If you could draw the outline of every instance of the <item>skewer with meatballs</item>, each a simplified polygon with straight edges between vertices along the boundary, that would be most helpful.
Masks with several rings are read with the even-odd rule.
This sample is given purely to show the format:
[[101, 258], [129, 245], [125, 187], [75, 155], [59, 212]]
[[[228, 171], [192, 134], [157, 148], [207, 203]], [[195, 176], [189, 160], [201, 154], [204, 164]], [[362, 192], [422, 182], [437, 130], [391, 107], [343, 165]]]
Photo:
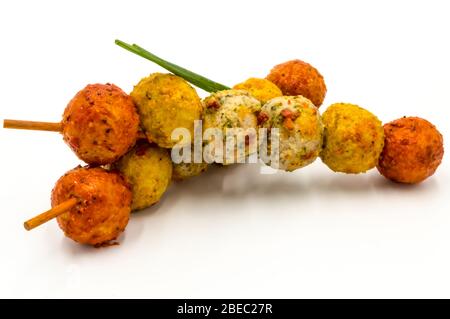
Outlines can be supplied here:
[[64, 174], [57, 182], [52, 191], [51, 199], [52, 209], [31, 219], [24, 223], [25, 229], [30, 230], [56, 217], [60, 227], [64, 232], [66, 236], [79, 243], [97, 246], [108, 245], [113, 241], [124, 231], [132, 211], [143, 209], [157, 203], [169, 186], [172, 175], [172, 163], [166, 150], [149, 144], [142, 139], [132, 150], [115, 163], [111, 169], [107, 169], [100, 167], [78, 167]]
[[[79, 243], [100, 246], [111, 245], [125, 229], [132, 211], [141, 210], [158, 202], [168, 188], [172, 180], [182, 180], [197, 175], [206, 170], [208, 163], [172, 163], [169, 152], [179, 141], [171, 139], [174, 128], [186, 128], [193, 137], [194, 121], [203, 120], [204, 129], [213, 128], [224, 130], [231, 128], [279, 128], [279, 163], [267, 162], [273, 167], [290, 172], [310, 164], [318, 157], [333, 171], [350, 174], [363, 173], [375, 167], [385, 177], [396, 182], [412, 184], [423, 181], [435, 172], [443, 157], [443, 139], [436, 127], [424, 119], [413, 117], [399, 119], [383, 125], [376, 116], [359, 106], [347, 103], [332, 104], [321, 116], [318, 109], [324, 101], [326, 88], [322, 75], [312, 66], [297, 59], [275, 66], [265, 79], [251, 78], [230, 88], [166, 61], [136, 45], [129, 45], [117, 39], [118, 45], [158, 64], [174, 74], [156, 73], [142, 79], [129, 95], [113, 84], [96, 84], [85, 86], [67, 105], [60, 123], [36, 122], [5, 120], [4, 127], [62, 132], [65, 141], [82, 161], [90, 166], [74, 168], [58, 180], [52, 192], [51, 201], [52, 209], [25, 222], [25, 229], [30, 230], [54, 218], [67, 237]], [[188, 82], [212, 94], [202, 100]], [[252, 142], [245, 140], [246, 157]], [[225, 159], [218, 163], [229, 164]]]
[[110, 171], [100, 168], [78, 167], [64, 174], [57, 182], [52, 190], [51, 199], [52, 209], [29, 220], [24, 223], [25, 229], [30, 230], [56, 217], [59, 225], [66, 236], [79, 243], [96, 246], [105, 245], [115, 240], [124, 230], [128, 222], [131, 210], [132, 194], [130, 185], [120, 173]]
[[126, 153], [137, 141], [139, 126], [139, 117], [132, 98], [118, 87], [112, 84], [92, 84], [79, 91], [66, 106], [61, 123], [35, 122], [11, 120], [4, 120], [4, 127], [9, 128], [54, 131], [61, 132], [64, 140], [81, 160], [92, 165], [98, 165], [111, 164]]
[[[41, 124], [37, 127], [49, 127], [56, 131], [61, 130], [70, 145], [76, 144], [76, 151], [80, 158], [91, 164], [87, 167], [79, 167], [68, 172], [58, 180], [52, 192], [52, 209], [31, 219], [24, 224], [26, 229], [30, 230], [56, 217], [60, 227], [68, 237], [79, 243], [97, 246], [109, 245], [125, 230], [131, 212], [151, 206], [158, 202], [171, 183], [173, 166], [168, 148], [159, 147], [156, 142], [166, 147], [172, 146], [165, 143], [171, 136], [158, 135], [158, 127], [149, 126], [149, 142], [141, 139], [136, 142], [139, 123], [139, 119], [135, 104], [142, 108], [141, 118], [148, 118], [144, 112], [152, 107], [147, 100], [143, 100], [139, 95], [142, 91], [148, 98], [147, 88], [153, 89], [154, 99], [162, 107], [153, 111], [152, 117], [157, 117], [156, 113], [160, 110], [160, 120], [166, 123], [176, 119], [176, 109], [169, 115], [170, 108], [175, 108], [180, 101], [185, 101], [186, 109], [178, 124], [190, 129], [193, 120], [201, 117], [202, 106], [195, 90], [182, 79], [171, 75], [155, 74], [136, 86], [132, 98], [113, 85], [90, 85], [78, 93], [65, 110], [62, 124]], [[88, 142], [102, 134], [104, 144], [115, 140], [107, 140], [103, 133], [108, 134], [118, 130], [117, 125], [129, 137], [127, 146], [112, 156], [111, 147]], [[200, 172], [187, 166], [176, 165], [179, 179], [185, 179]], [[23, 128], [23, 123], [5, 122]], [[83, 138], [84, 143], [72, 143], [79, 138]], [[131, 120], [122, 121], [121, 117], [128, 117], [131, 113]], [[150, 79], [150, 84], [144, 89], [143, 83]], [[131, 128], [123, 123], [133, 122]], [[118, 144], [124, 145], [124, 141], [119, 138]], [[31, 123], [31, 129], [36, 128], [36, 123]], [[89, 151], [89, 160], [83, 150]], [[101, 164], [110, 164], [103, 167], [94, 167]], [[191, 95], [191, 100], [186, 99], [186, 94]], [[114, 93], [121, 92], [119, 96], [114, 97]], [[167, 83], [176, 83], [171, 88]], [[188, 117], [190, 110], [192, 118]]]
[[[350, 174], [362, 173], [376, 167], [383, 176], [395, 182], [411, 184], [418, 183], [433, 175], [442, 160], [444, 151], [442, 135], [433, 124], [419, 117], [405, 117], [388, 123], [383, 126], [376, 116], [361, 107], [348, 103], [338, 103], [331, 105], [319, 119], [310, 116], [310, 121], [297, 116], [298, 112], [292, 110], [292, 106], [283, 107], [283, 100], [306, 98], [318, 109], [323, 103], [327, 89], [323, 77], [316, 68], [305, 62], [298, 60], [291, 60], [274, 67], [265, 79], [251, 78], [242, 83], [235, 85], [233, 89], [243, 89], [249, 92], [263, 104], [258, 118], [261, 127], [273, 127], [271, 113], [282, 123], [280, 141], [282, 148], [279, 168], [288, 171], [292, 171], [311, 162], [319, 155], [323, 162], [333, 171]], [[135, 44], [129, 44], [116, 39], [117, 45], [135, 54], [153, 62], [208, 92], [215, 92], [230, 89], [225, 86], [164, 60], [150, 52]], [[315, 152], [310, 152], [311, 156], [308, 160], [301, 160], [305, 149], [301, 148], [303, 152], [298, 152], [299, 145], [316, 146]], [[319, 132], [319, 125], [323, 125], [323, 135], [319, 138], [314, 133], [310, 139], [305, 138], [309, 135], [301, 131], [309, 127]]]

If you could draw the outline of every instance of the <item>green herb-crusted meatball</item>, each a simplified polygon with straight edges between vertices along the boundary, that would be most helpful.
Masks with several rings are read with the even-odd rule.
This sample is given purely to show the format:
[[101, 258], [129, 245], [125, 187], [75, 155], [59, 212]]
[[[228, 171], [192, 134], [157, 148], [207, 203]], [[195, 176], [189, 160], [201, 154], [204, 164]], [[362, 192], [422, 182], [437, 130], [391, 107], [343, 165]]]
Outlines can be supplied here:
[[[319, 113], [317, 109], [310, 100], [302, 96], [284, 96], [271, 99], [263, 106], [258, 118], [261, 127], [269, 129], [275, 128], [279, 130], [279, 163], [271, 161], [269, 166], [287, 171], [292, 171], [305, 166], [313, 162], [319, 155], [321, 149], [323, 128]], [[276, 151], [272, 144], [269, 142], [269, 151]]]
[[234, 150], [234, 161], [225, 155], [225, 150], [222, 150], [224, 155], [223, 164], [229, 164], [234, 162], [238, 156], [238, 150], [247, 155], [254, 149], [255, 151], [257, 142], [256, 135], [258, 127], [257, 122], [257, 114], [261, 108], [260, 102], [246, 91], [242, 90], [225, 90], [212, 94], [203, 100], [205, 110], [203, 123], [203, 127], [205, 131], [209, 129], [216, 129], [222, 133], [224, 139], [223, 143], [225, 149], [226, 141], [225, 143], [226, 133], [232, 131], [229, 129], [237, 129], [244, 134], [253, 130], [253, 135], [249, 133], [248, 137], [241, 140], [237, 140]]

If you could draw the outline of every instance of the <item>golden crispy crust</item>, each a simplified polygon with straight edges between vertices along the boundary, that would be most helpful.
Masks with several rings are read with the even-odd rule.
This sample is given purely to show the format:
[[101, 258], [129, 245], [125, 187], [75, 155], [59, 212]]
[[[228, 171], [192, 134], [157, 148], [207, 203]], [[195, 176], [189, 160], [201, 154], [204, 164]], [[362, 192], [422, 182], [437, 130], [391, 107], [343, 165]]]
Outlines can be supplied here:
[[200, 163], [182, 163], [184, 162], [177, 164], [173, 164], [173, 174], [172, 179], [176, 181], [181, 181], [189, 178], [194, 177], [199, 175], [207, 170], [209, 165], [208, 164], [204, 162]]
[[133, 198], [132, 201], [132, 211], [143, 209], [152, 205], [158, 202], [165, 192], [170, 184], [172, 176], [172, 162], [168, 150], [157, 146], [151, 146], [145, 141], [139, 141], [135, 147], [115, 164], [116, 168], [121, 171], [132, 187]]
[[442, 160], [444, 151], [443, 144], [443, 137], [433, 124], [423, 119], [416, 117], [404, 117], [384, 125], [385, 139], [385, 144], [377, 167], [380, 173], [387, 178], [397, 182], [413, 184], [418, 183], [430, 176], [433, 175]]
[[84, 168], [78, 167], [68, 172], [58, 180], [52, 192], [51, 201], [53, 207], [71, 198], [75, 198], [80, 202], [68, 212], [58, 216], [57, 220], [60, 227], [64, 232], [66, 236], [77, 242], [96, 246], [106, 244], [115, 239], [123, 232], [128, 222], [131, 209], [131, 205], [132, 195], [130, 187], [120, 173], [114, 172], [109, 172], [101, 168]]
[[320, 107], [323, 102], [327, 90], [326, 87], [323, 76], [314, 67], [307, 63], [300, 60], [292, 60], [275, 66], [266, 78], [280, 88], [283, 94], [289, 96], [301, 95], [309, 99], [316, 107]]
[[87, 86], [75, 95], [64, 111], [62, 123], [64, 139], [80, 159], [90, 164], [107, 164], [112, 163], [128, 151], [134, 144], [136, 140], [139, 127], [139, 118], [134, 104], [130, 96], [113, 84], [94, 84]]
[[257, 99], [263, 104], [273, 98], [282, 96], [283, 94], [279, 88], [275, 84], [270, 81], [266, 79], [254, 78], [250, 78], [245, 81], [234, 86], [233, 89], [238, 90], [244, 90], [248, 91], [251, 95]]
[[381, 121], [374, 115], [368, 111], [356, 105], [344, 103], [337, 103], [328, 107], [322, 117], [323, 123], [325, 127], [324, 134], [323, 148], [320, 156], [323, 162], [333, 171], [353, 174], [362, 173], [375, 167], [378, 161], [381, 152], [383, 148], [384, 138], [383, 130]]
[[185, 128], [189, 130], [192, 137], [194, 132], [194, 121], [202, 119], [203, 107], [195, 89], [188, 84], [185, 80], [172, 74], [154, 73], [147, 77], [142, 79], [134, 88], [131, 95], [138, 109], [141, 119], [142, 126], [150, 142], [155, 142], [159, 147], [169, 148], [173, 147], [177, 142], [172, 140], [171, 135], [173, 130], [177, 128]]

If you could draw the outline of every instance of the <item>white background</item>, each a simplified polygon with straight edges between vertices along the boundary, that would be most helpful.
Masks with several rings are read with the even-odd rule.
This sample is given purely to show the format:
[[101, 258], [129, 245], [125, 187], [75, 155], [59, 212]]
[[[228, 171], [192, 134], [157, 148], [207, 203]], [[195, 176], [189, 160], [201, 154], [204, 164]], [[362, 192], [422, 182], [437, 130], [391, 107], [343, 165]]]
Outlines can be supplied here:
[[[354, 176], [333, 173], [318, 160], [312, 165], [290, 174], [262, 175], [257, 165], [214, 169], [200, 177], [172, 186], [158, 206], [133, 215], [120, 246], [98, 249], [81, 246], [65, 238], [54, 221], [28, 233], [21, 227], [24, 220], [48, 208], [51, 189], [59, 176], [80, 163], [57, 133], [22, 131], [0, 129], [1, 171], [0, 194], [0, 297], [288, 297], [450, 297], [450, 260], [449, 165], [447, 153], [436, 174], [421, 185], [408, 186], [389, 183], [374, 170], [366, 174]], [[331, 103], [343, 101], [358, 104], [374, 112], [384, 123], [407, 114], [426, 118], [438, 127], [447, 141], [449, 137], [450, 25], [448, 1], [166, 1], [0, 1], [0, 85], [1, 89], [0, 118], [59, 121], [65, 105], [77, 91], [89, 83], [112, 82], [129, 92], [139, 79], [161, 68], [114, 45], [114, 38], [136, 43], [165, 58], [230, 86], [251, 76], [264, 77], [273, 65], [296, 57], [315, 65], [326, 78], [328, 93], [321, 112]]]

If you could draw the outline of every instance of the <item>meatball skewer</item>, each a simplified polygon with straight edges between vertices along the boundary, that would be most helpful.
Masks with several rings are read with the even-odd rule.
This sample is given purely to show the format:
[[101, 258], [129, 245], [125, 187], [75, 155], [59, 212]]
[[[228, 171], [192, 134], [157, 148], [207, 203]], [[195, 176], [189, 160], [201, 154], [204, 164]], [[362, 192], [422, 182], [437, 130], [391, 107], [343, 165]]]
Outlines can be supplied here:
[[[203, 100], [205, 111], [203, 118], [204, 129], [213, 128], [218, 128], [225, 133], [227, 129], [246, 129], [251, 128], [257, 130], [260, 126], [269, 129], [281, 125], [282, 132], [280, 144], [281, 148], [281, 163], [270, 163], [271, 166], [288, 171], [293, 171], [309, 164], [314, 161], [320, 152], [322, 143], [322, 125], [317, 107], [322, 103], [326, 90], [323, 78], [318, 71], [308, 64], [297, 60], [283, 64], [283, 71], [278, 72], [283, 79], [288, 81], [295, 90], [289, 90], [268, 78], [266, 79], [251, 78], [234, 86], [234, 90], [230, 90], [225, 86], [164, 60], [135, 44], [131, 45], [119, 40], [115, 40], [117, 45], [131, 52], [155, 63], [178, 75], [193, 84], [213, 94]], [[236, 155], [236, 149], [233, 157], [230, 161], [225, 157], [221, 162], [225, 164], [232, 164]], [[236, 147], [245, 149], [244, 156], [249, 155], [250, 145]], [[285, 117], [284, 125], [278, 123], [279, 116]], [[287, 95], [299, 95], [282, 97], [283, 93]], [[250, 143], [252, 137], [245, 140]], [[212, 146], [213, 154], [217, 151]], [[271, 70], [272, 75], [278, 73]], [[279, 79], [275, 75], [274, 80]]]
[[[61, 122], [55, 122], [33, 121], [23, 120], [7, 119], [3, 119], [3, 128], [10, 129], [30, 130], [37, 131], [43, 131], [56, 132], [63, 133], [62, 124]], [[145, 139], [146, 137], [142, 131], [138, 131], [137, 139]]]
[[107, 244], [116, 239], [124, 230], [128, 222], [131, 211], [132, 192], [131, 187], [122, 175], [115, 171], [108, 171], [102, 168], [78, 167], [64, 174], [56, 183], [51, 195], [52, 209], [41, 214], [25, 222], [24, 226], [26, 230], [30, 230], [56, 217], [59, 225], [64, 232], [66, 236], [79, 243], [97, 246]]
[[38, 215], [24, 222], [24, 228], [28, 231], [33, 229], [51, 220], [68, 211], [75, 206], [79, 202], [74, 198], [70, 198], [72, 199], [67, 200], [45, 212]]
[[32, 121], [18, 120], [8, 119], [4, 119], [3, 126], [3, 128], [14, 129], [32, 130], [45, 131], [60, 132], [62, 131], [62, 127], [61, 123], [57, 122], [50, 122]]
[[111, 164], [127, 152], [135, 143], [138, 137], [139, 127], [139, 118], [133, 99], [114, 84], [92, 84], [79, 91], [69, 103], [64, 112], [61, 123], [4, 120], [4, 128], [52, 131], [61, 132], [65, 141], [80, 159], [89, 164], [96, 165]]

